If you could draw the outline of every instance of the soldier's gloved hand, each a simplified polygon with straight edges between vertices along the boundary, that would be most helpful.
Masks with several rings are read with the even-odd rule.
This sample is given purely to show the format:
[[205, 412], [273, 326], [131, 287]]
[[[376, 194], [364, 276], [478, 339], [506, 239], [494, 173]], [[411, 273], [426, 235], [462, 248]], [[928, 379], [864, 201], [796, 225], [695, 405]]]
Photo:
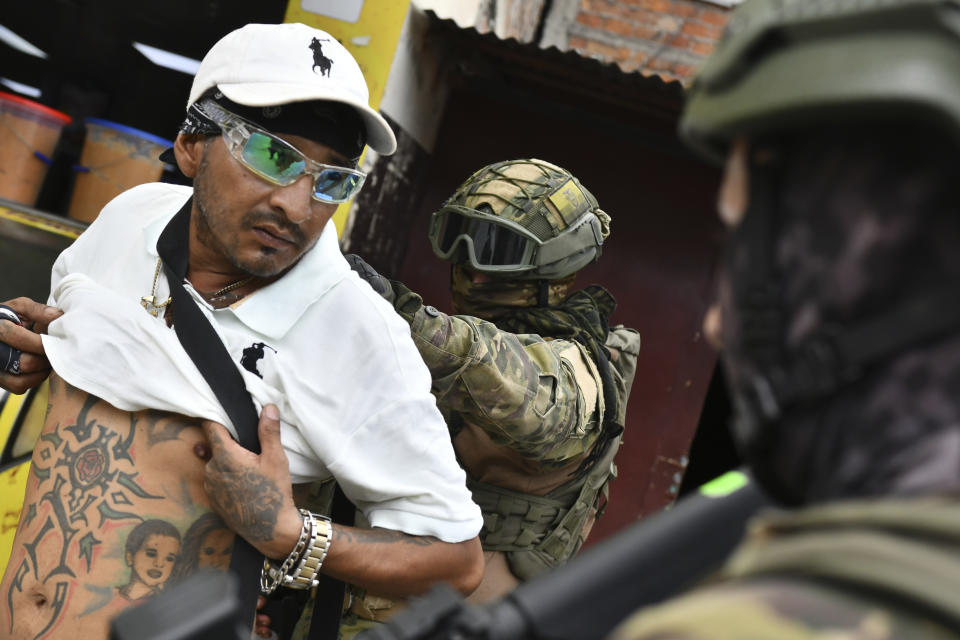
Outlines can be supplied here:
[[393, 305], [396, 296], [389, 280], [381, 275], [370, 265], [358, 255], [354, 254], [346, 254], [345, 257], [351, 268], [354, 271], [363, 279], [369, 283], [374, 290]]

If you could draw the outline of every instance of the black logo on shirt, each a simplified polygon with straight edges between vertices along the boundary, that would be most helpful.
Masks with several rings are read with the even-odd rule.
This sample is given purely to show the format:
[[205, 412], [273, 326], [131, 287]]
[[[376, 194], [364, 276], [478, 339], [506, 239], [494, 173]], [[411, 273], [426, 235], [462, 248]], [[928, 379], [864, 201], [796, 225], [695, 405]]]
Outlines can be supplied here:
[[265, 356], [265, 349], [269, 349], [276, 354], [276, 350], [262, 342], [258, 342], [243, 350], [241, 360], [241, 366], [262, 379], [263, 375], [257, 370], [257, 362]]
[[317, 67], [320, 67], [320, 75], [329, 77], [330, 71], [332, 64], [332, 60], [323, 54], [321, 42], [318, 38], [313, 37], [309, 47], [313, 52], [313, 63], [312, 70], [316, 72]]

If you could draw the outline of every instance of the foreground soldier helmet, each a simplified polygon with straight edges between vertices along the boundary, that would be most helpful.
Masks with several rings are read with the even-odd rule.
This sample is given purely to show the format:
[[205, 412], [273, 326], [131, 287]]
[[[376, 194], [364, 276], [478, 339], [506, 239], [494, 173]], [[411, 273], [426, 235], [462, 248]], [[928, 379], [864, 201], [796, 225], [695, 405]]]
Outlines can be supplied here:
[[857, 122], [903, 117], [930, 123], [960, 137], [960, 2], [949, 0], [758, 0], [745, 3], [731, 15], [724, 39], [694, 79], [679, 130], [686, 142], [713, 160], [722, 161], [731, 141], [738, 136], [753, 138], [770, 133], [828, 123]]
[[[780, 144], [798, 146], [816, 132], [823, 151], [832, 144], [838, 167], [851, 172], [832, 181], [823, 179], [824, 167], [809, 163], [808, 172], [828, 191], [847, 188], [848, 203], [805, 230], [820, 240], [819, 254], [805, 256], [804, 270], [826, 254], [825, 241], [852, 252], [854, 237], [887, 258], [894, 253], [855, 229], [856, 209], [884, 205], [861, 185], [854, 184], [853, 169], [872, 177], [875, 185], [886, 186], [877, 176], [887, 175], [901, 181], [912, 164], [922, 160], [926, 173], [918, 177], [920, 198], [887, 218], [932, 214], [933, 191], [942, 182], [931, 147], [946, 148], [941, 157], [952, 158], [960, 137], [960, 3], [956, 0], [749, 0], [730, 16], [727, 35], [694, 82], [680, 127], [681, 134], [691, 146], [713, 160], [721, 160], [737, 139], [749, 140], [749, 206], [730, 246], [727, 269], [740, 272], [728, 282], [736, 317], [724, 317], [727, 356], [726, 361], [736, 407], [735, 436], [763, 480], [783, 500], [798, 497], [775, 482], [786, 473], [772, 461], [770, 438], [802, 438], [784, 427], [785, 416], [798, 423], [799, 408], [816, 407], [864, 378], [864, 372], [919, 344], [960, 326], [955, 290], [943, 277], [907, 278], [905, 269], [875, 272], [882, 260], [857, 262], [858, 269], [873, 276], [832, 298], [822, 290], [810, 290], [810, 299], [820, 305], [805, 321], [816, 328], [804, 334], [798, 301], [784, 302], [800, 276], [784, 271], [784, 207], [792, 207], [793, 215], [815, 215], [817, 205], [785, 192], [783, 163], [776, 156]], [[865, 286], [887, 288], [875, 297], [872, 312], [862, 312]], [[908, 260], [932, 260], [919, 242], [904, 254]], [[833, 313], [844, 306], [857, 312], [833, 315], [837, 328], [818, 315], [829, 306]], [[884, 157], [874, 167], [866, 150], [872, 139]], [[795, 236], [788, 250], [807, 249], [817, 243], [803, 243]], [[796, 179], [800, 153], [787, 152]], [[931, 130], [909, 138], [906, 127], [923, 127]], [[809, 413], [803, 428], [823, 425]], [[733, 266], [746, 255], [751, 260], [750, 269]], [[898, 244], [909, 241], [906, 231], [893, 236]], [[951, 211], [947, 197], [934, 204]], [[810, 472], [797, 469], [794, 480]], [[810, 158], [828, 157], [819, 151]], [[824, 237], [825, 228], [837, 235]]]
[[542, 160], [525, 159], [494, 163], [476, 171], [432, 216], [429, 237], [435, 253], [442, 259], [469, 265], [474, 271], [514, 279], [556, 280], [571, 275], [599, 257], [603, 241], [609, 234], [610, 217], [600, 209], [594, 196], [568, 171]]

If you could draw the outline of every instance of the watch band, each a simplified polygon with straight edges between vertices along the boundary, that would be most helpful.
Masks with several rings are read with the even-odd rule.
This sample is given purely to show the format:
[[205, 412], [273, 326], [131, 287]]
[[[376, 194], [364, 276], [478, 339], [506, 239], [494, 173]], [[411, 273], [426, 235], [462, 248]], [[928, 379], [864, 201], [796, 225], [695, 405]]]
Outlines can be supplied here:
[[309, 589], [318, 585], [319, 572], [330, 548], [332, 537], [332, 524], [330, 518], [325, 516], [311, 513], [313, 521], [311, 539], [302, 558], [294, 571], [288, 573], [283, 580], [284, 586], [296, 589]]
[[333, 530], [331, 521], [329, 517], [313, 513], [307, 510], [299, 509], [303, 522], [300, 538], [294, 548], [280, 566], [265, 558], [261, 580], [261, 591], [267, 594], [271, 593], [280, 585], [294, 589], [309, 589], [318, 585], [320, 570], [330, 548]]

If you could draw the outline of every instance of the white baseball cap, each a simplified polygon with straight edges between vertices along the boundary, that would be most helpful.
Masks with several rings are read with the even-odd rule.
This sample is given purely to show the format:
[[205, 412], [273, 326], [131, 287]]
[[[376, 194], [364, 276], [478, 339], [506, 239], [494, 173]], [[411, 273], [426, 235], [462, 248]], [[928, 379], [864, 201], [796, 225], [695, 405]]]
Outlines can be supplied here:
[[305, 101], [322, 100], [342, 103], [355, 108], [365, 124], [369, 146], [383, 155], [393, 154], [397, 146], [393, 131], [381, 115], [369, 106], [369, 91], [361, 69], [353, 57], [336, 39], [325, 32], [300, 23], [249, 24], [226, 35], [211, 48], [202, 61], [194, 79], [187, 104], [188, 108], [209, 89], [216, 88], [233, 102], [252, 107], [280, 105]]

